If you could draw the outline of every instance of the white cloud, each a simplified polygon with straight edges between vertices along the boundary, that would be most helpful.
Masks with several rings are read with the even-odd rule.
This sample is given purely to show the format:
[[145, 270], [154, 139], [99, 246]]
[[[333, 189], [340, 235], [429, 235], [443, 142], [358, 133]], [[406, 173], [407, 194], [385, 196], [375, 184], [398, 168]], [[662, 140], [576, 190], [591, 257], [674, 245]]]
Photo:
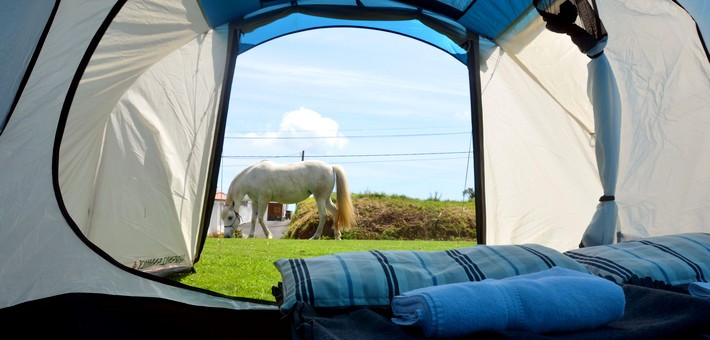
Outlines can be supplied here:
[[271, 131], [256, 133], [249, 133], [245, 135], [250, 142], [250, 148], [257, 150], [292, 150], [304, 150], [308, 153], [315, 154], [328, 154], [343, 149], [348, 143], [347, 139], [339, 130], [339, 124], [333, 119], [324, 116], [313, 110], [301, 107], [302, 108], [284, 113], [277, 131]]

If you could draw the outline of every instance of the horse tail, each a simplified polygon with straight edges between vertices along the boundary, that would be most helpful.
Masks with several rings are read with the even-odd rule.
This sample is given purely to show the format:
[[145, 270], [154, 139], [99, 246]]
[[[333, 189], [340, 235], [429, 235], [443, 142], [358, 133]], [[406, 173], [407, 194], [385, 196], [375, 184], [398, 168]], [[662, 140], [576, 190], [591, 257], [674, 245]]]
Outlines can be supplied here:
[[333, 165], [333, 171], [336, 176], [337, 204], [337, 211], [336, 216], [333, 217], [338, 230], [349, 230], [351, 225], [355, 219], [355, 215], [347, 182], [344, 170], [339, 165]]

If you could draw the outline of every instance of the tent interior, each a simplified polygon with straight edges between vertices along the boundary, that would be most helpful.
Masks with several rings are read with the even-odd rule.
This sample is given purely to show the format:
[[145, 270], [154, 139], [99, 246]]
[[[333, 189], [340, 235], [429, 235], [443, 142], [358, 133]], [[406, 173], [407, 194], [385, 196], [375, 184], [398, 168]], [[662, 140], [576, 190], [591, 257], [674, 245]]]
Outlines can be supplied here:
[[[19, 328], [39, 322], [54, 330], [89, 336], [109, 333], [141, 337], [164, 334], [209, 336], [232, 334], [291, 337], [290, 322], [275, 303], [229, 296], [187, 286], [162, 278], [163, 274], [191, 268], [198, 261], [205, 241], [216, 189], [235, 63], [240, 54], [281, 36], [312, 29], [334, 27], [370, 28], [399, 34], [430, 44], [459, 60], [468, 70], [474, 152], [477, 238], [479, 246], [541, 245], [553, 255], [589, 256], [588, 251], [636, 242], [665, 242], [675, 234], [690, 239], [691, 254], [681, 253], [685, 263], [700, 261], [687, 281], [672, 281], [673, 286], [707, 281], [710, 253], [707, 243], [710, 197], [706, 192], [710, 185], [710, 136], [705, 132], [710, 124], [710, 57], [705, 39], [710, 35], [710, 7], [701, 0], [538, 0], [398, 1], [371, 0], [229, 1], [207, 0], [116, 2], [59, 0], [0, 3], [0, 52], [5, 57], [0, 88], [0, 318]], [[572, 4], [579, 15], [573, 23], [557, 21], [566, 4]], [[225, 328], [180, 325], [186, 319], [195, 324], [225, 321]], [[709, 320], [707, 310], [693, 313], [696, 324]], [[702, 311], [707, 304], [682, 300], [688, 306]]]

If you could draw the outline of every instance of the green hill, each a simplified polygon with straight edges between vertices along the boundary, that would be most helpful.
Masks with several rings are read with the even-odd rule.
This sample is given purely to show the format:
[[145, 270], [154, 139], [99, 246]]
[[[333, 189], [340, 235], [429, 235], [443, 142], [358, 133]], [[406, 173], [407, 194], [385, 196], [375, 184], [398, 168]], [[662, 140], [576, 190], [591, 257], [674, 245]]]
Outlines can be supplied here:
[[[356, 221], [350, 231], [343, 231], [343, 239], [387, 240], [476, 240], [474, 202], [466, 202], [423, 200], [414, 199], [404, 196], [377, 194], [352, 194], [352, 200], [356, 215]], [[314, 198], [309, 199], [297, 204], [295, 211], [291, 219], [287, 233], [283, 238], [296, 238], [300, 239], [309, 238], [314, 234], [318, 224], [318, 214]], [[323, 232], [323, 236], [333, 238], [332, 217], [328, 216]]]

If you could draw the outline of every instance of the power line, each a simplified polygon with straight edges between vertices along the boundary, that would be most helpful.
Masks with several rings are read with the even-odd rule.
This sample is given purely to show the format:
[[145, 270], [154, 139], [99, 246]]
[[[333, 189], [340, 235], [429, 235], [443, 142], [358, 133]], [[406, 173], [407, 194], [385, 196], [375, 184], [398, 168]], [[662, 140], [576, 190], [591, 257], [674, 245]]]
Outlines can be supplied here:
[[[360, 154], [338, 155], [309, 155], [308, 158], [337, 158], [360, 157], [386, 157], [409, 156], [437, 155], [456, 154], [468, 154], [468, 151], [461, 151], [459, 152], [439, 152], [417, 153], [403, 153], [381, 154]], [[252, 158], [260, 158], [264, 159], [275, 158], [292, 158], [297, 156], [291, 155], [222, 155], [223, 158], [237, 159]]]
[[[443, 129], [460, 128], [460, 126], [444, 126], [440, 127], [409, 127], [387, 128], [368, 128], [346, 129], [338, 129], [318, 130], [324, 132], [332, 132], [355, 131], [387, 131], [410, 130], [423, 130], [421, 129], [430, 130]], [[275, 132], [272, 130], [266, 130], [256, 131], [252, 130], [248, 131], [242, 130], [238, 130], [236, 131], [227, 131], [227, 133], [262, 133]], [[295, 132], [312, 132], [310, 131], [292, 131]]]
[[368, 163], [366, 164], [373, 163], [388, 163], [397, 162], [428, 161], [451, 160], [459, 159], [463, 159], [463, 157], [443, 157], [441, 158], [427, 158], [405, 159], [382, 160], [364, 161], [349, 161], [337, 162], [340, 164], [357, 164]]
[[270, 140], [285, 139], [322, 139], [345, 138], [379, 138], [402, 137], [415, 137], [432, 136], [453, 135], [470, 134], [470, 132], [451, 132], [447, 133], [433, 133], [411, 134], [382, 135], [352, 135], [330, 136], [225, 136], [224, 139], [234, 139], [253, 140], [257, 139], [262, 140], [266, 139]]
[[[340, 161], [336, 163], [341, 164], [359, 164], [382, 163], [408, 162], [418, 161], [416, 162], [427, 161], [454, 160], [460, 160], [465, 158], [463, 157], [442, 157], [438, 158], [419, 158], [401, 159], [379, 160], [353, 161]], [[227, 167], [231, 168], [238, 167], [244, 167], [254, 164], [252, 163], [246, 163], [244, 164], [224, 164], [223, 167]]]

